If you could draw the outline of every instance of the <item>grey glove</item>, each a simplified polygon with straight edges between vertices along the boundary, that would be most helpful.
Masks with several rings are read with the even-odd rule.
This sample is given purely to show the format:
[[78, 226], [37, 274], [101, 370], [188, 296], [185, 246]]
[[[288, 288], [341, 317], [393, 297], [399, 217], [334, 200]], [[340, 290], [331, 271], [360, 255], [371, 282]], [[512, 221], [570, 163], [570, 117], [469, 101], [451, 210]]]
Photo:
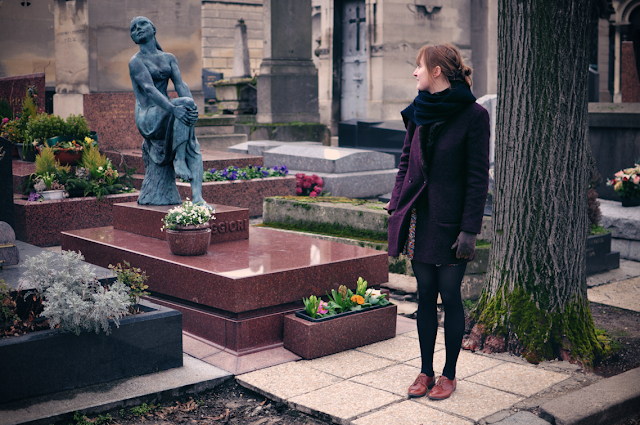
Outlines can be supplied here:
[[463, 231], [461, 231], [456, 241], [452, 246], [451, 249], [457, 249], [456, 254], [456, 258], [461, 259], [468, 259], [472, 258], [475, 251], [476, 234]]

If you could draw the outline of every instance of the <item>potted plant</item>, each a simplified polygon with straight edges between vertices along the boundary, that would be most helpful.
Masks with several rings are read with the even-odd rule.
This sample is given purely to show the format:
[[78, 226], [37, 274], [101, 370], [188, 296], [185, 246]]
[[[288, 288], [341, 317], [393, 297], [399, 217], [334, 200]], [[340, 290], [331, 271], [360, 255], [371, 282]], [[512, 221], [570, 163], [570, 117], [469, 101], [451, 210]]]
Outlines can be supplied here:
[[629, 207], [640, 206], [640, 165], [635, 164], [635, 167], [623, 169], [614, 174], [614, 178], [608, 181], [607, 185], [613, 187], [617, 195], [621, 198], [623, 207]]
[[[131, 175], [136, 169], [127, 169], [123, 176], [113, 168], [111, 161], [104, 155], [100, 154], [92, 139], [86, 140], [80, 153], [82, 157], [73, 174], [69, 165], [62, 165], [56, 157], [55, 149], [44, 145], [36, 157], [36, 171], [23, 185], [21, 189], [25, 195], [29, 194], [29, 201], [41, 199], [33, 194], [40, 194], [52, 189], [65, 190], [70, 197], [96, 196], [100, 200], [106, 195], [133, 192], [134, 190], [130, 183]], [[55, 182], [56, 188], [50, 187]]]
[[163, 232], [166, 228], [167, 239], [171, 253], [175, 255], [188, 256], [203, 255], [207, 253], [211, 238], [211, 230], [209, 226], [209, 221], [216, 218], [212, 215], [215, 211], [209, 206], [202, 204], [195, 204], [188, 199], [180, 206], [169, 210], [169, 211], [162, 220], [164, 224], [161, 229]]
[[[397, 307], [389, 302], [384, 294], [372, 289], [367, 289], [367, 282], [360, 277], [357, 283], [355, 293], [342, 284], [337, 291], [333, 289], [325, 301], [315, 296], [303, 299], [305, 308], [285, 317], [284, 326], [284, 347], [306, 359], [316, 358], [395, 337]], [[376, 332], [354, 332], [355, 329], [373, 328]]]
[[592, 177], [588, 191], [588, 217], [590, 224], [590, 233], [587, 238], [586, 249], [586, 271], [588, 275], [614, 269], [619, 267], [619, 252], [611, 252], [612, 233], [600, 225], [600, 220], [602, 216], [598, 199], [598, 195], [595, 189], [601, 182], [600, 174], [596, 171]]
[[323, 195], [323, 179], [315, 174], [310, 176], [306, 175], [303, 173], [296, 173], [296, 196], [306, 196], [315, 197]]
[[[35, 257], [28, 257], [22, 264], [27, 269], [20, 280], [20, 292], [0, 291], [0, 305], [3, 309], [2, 316], [5, 326], [0, 329], [0, 373], [9, 385], [0, 385], [0, 398], [5, 402], [66, 390], [182, 366], [182, 326], [180, 312], [143, 301], [136, 309], [131, 310], [134, 294], [116, 271], [117, 278], [110, 282], [98, 280], [93, 270], [84, 263], [81, 254], [63, 250], [62, 255], [46, 252]], [[26, 368], [15, 366], [28, 363]]]

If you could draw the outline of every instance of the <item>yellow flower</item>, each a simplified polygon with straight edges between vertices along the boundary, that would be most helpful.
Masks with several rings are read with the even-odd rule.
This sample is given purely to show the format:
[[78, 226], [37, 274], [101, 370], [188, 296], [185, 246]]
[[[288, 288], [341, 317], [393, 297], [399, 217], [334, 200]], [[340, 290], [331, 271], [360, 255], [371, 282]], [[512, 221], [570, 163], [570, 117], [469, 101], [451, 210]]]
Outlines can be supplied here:
[[360, 305], [364, 304], [365, 301], [363, 297], [359, 295], [355, 295], [351, 297], [351, 301]]
[[620, 181], [618, 181], [614, 186], [614, 190], [616, 191], [620, 191], [622, 189], [623, 183]]

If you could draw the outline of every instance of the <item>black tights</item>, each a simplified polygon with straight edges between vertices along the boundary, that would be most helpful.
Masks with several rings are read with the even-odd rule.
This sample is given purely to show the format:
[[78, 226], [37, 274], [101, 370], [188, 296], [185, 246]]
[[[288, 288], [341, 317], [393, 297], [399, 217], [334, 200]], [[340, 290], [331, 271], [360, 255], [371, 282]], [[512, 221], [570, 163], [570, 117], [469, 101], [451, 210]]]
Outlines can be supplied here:
[[422, 372], [429, 376], [434, 376], [433, 363], [433, 356], [438, 327], [437, 310], [437, 299], [439, 291], [443, 303], [445, 314], [445, 332], [446, 360], [443, 375], [452, 381], [455, 377], [456, 365], [464, 332], [464, 310], [462, 305], [460, 287], [467, 263], [462, 263], [456, 266], [448, 265], [435, 266], [435, 265], [412, 261], [412, 266], [418, 285], [419, 306], [417, 316], [417, 323], [422, 361]]

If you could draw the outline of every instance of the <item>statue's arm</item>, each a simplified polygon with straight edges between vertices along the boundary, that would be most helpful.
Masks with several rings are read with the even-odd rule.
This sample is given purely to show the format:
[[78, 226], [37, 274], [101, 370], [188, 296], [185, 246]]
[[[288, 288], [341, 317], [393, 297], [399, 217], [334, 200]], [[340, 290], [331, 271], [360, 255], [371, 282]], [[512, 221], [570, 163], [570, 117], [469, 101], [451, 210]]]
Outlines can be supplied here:
[[182, 79], [177, 60], [173, 54], [167, 54], [167, 57], [169, 57], [171, 68], [171, 78], [175, 88], [177, 92], [180, 97], [186, 97], [193, 98], [191, 93], [186, 83]]
[[133, 84], [138, 86], [145, 95], [155, 103], [164, 109], [174, 114], [175, 114], [175, 107], [155, 86], [152, 78], [145, 64], [138, 58], [135, 56], [129, 61], [130, 76]]

